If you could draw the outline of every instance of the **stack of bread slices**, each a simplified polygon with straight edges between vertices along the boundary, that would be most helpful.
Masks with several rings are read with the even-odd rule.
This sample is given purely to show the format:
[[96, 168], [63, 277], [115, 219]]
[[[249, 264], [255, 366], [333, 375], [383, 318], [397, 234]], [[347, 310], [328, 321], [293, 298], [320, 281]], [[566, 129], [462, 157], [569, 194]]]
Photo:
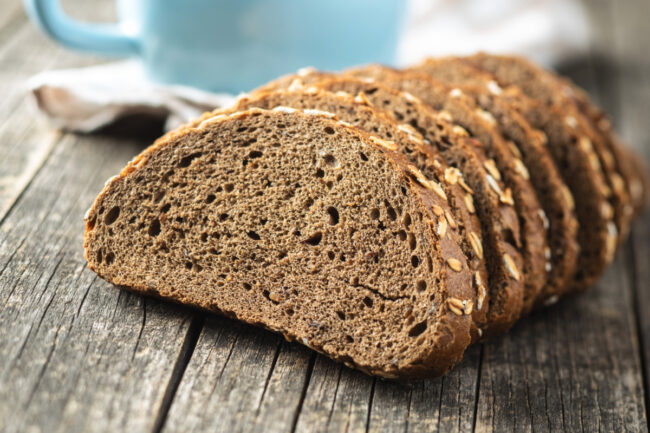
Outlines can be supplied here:
[[110, 282], [140, 292], [221, 313], [283, 334], [351, 367], [386, 378], [429, 377], [443, 374], [459, 362], [468, 345], [508, 331], [521, 316], [591, 286], [611, 261], [647, 200], [648, 187], [640, 160], [620, 143], [605, 115], [573, 84], [520, 58], [479, 54], [467, 57], [430, 59], [403, 71], [372, 64], [335, 74], [308, 69], [280, 78], [159, 139], [108, 183], [86, 215], [85, 252], [90, 268]]

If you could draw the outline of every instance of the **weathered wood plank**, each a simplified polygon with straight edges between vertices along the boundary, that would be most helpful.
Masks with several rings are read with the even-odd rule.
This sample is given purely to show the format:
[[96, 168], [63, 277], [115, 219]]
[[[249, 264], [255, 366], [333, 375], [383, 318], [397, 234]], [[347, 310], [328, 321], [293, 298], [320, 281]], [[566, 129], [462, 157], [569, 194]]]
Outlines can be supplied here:
[[300, 402], [310, 365], [312, 355], [308, 349], [299, 345], [286, 343], [275, 334], [238, 323], [225, 318], [210, 316], [206, 321], [194, 352], [174, 398], [162, 432], [184, 431], [277, 432], [291, 431]]
[[183, 349], [183, 343], [190, 332], [193, 314], [181, 308], [130, 294], [104, 282], [86, 269], [82, 253], [83, 214], [103, 184], [103, 180], [119, 170], [141, 147], [138, 143], [106, 139], [67, 136], [56, 148], [50, 158], [0, 226], [0, 370], [0, 432], [34, 431], [140, 431], [152, 429], [177, 360]]

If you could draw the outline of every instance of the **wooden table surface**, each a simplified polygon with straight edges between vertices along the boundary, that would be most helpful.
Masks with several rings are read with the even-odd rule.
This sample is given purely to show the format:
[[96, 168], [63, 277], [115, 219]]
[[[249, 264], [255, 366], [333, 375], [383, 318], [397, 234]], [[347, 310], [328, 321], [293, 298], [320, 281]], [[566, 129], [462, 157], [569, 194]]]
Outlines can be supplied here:
[[[23, 87], [27, 77], [42, 70], [91, 64], [99, 60], [67, 51], [47, 40], [27, 21], [18, 0], [0, 1], [0, 326], [0, 432], [66, 432], [91, 431], [166, 432], [421, 431], [646, 431], [650, 337], [650, 213], [635, 223], [629, 240], [599, 283], [588, 294], [563, 300], [552, 308], [522, 320], [508, 335], [468, 349], [463, 362], [444, 378], [398, 384], [373, 378], [334, 363], [299, 345], [287, 343], [276, 335], [228, 320], [122, 291], [100, 279], [87, 269], [82, 253], [83, 215], [105, 182], [156, 137], [160, 130], [140, 119], [123, 122], [98, 135], [79, 135], [56, 132], [37, 114]], [[650, 155], [650, 30], [650, 1], [588, 1], [596, 33], [591, 53], [562, 68], [612, 114], [622, 136], [647, 159]], [[74, 0], [75, 16], [111, 17], [111, 2]]]

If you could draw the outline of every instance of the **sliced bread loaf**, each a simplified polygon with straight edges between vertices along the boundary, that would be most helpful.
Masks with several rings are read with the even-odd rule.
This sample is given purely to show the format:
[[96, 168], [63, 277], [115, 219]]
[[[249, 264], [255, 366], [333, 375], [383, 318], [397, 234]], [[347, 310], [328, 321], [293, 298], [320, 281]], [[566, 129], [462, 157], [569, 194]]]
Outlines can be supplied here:
[[471, 191], [476, 202], [476, 210], [481, 221], [486, 264], [488, 269], [488, 289], [490, 302], [488, 313], [487, 335], [496, 335], [507, 331], [520, 316], [523, 308], [524, 280], [522, 255], [516, 244], [520, 234], [519, 221], [514, 208], [514, 202], [511, 191], [505, 187], [500, 179], [487, 172], [485, 167], [488, 160], [479, 142], [470, 138], [464, 128], [451, 124], [452, 118], [448, 113], [439, 114], [409, 94], [397, 91], [378, 82], [351, 77], [340, 77], [316, 83], [311, 85], [325, 90], [347, 92], [391, 114], [397, 121], [409, 124], [422, 134], [428, 144], [441, 153], [449, 165], [458, 169], [464, 175], [466, 191]]
[[[431, 182], [396, 152], [376, 144], [370, 135], [336, 121], [333, 115], [308, 115], [282, 109], [272, 111], [253, 109], [244, 112], [210, 118], [195, 127], [184, 127], [144, 151], [105, 187], [87, 214], [84, 248], [89, 267], [110, 282], [137, 291], [218, 312], [282, 333], [287, 339], [299, 341], [328, 356], [369, 373], [389, 377], [422, 377], [443, 374], [459, 361], [470, 340], [472, 278], [454, 229], [439, 235], [436, 207], [452, 211]], [[395, 216], [378, 221], [381, 212]], [[412, 246], [409, 233], [418, 241]]]
[[[577, 114], [566, 106], [549, 106], [542, 102], [531, 98], [518, 87], [510, 85], [502, 88], [500, 98], [525, 117], [531, 125], [545, 133], [548, 139], [549, 150], [569, 189], [565, 191], [567, 200], [574, 203], [579, 224], [578, 241], [581, 250], [573, 280], [567, 290], [584, 290], [593, 284], [613, 258], [618, 240], [619, 234], [614, 218], [613, 196], [598, 156], [591, 139], [576, 119]], [[487, 80], [498, 81], [498, 77], [493, 76], [490, 71], [483, 71], [471, 63], [452, 58], [426, 60], [415, 68], [443, 80], [454, 80], [458, 83], [473, 84]]]
[[[474, 291], [472, 315], [473, 321], [471, 332], [473, 341], [479, 340], [486, 326], [488, 301], [486, 284], [488, 280], [484, 257], [481, 227], [475, 210], [473, 194], [464, 190], [460, 185], [465, 183], [461, 173], [456, 169], [447, 165], [443, 158], [430, 146], [424, 144], [422, 136], [410, 126], [397, 123], [383, 111], [373, 108], [364, 100], [356, 99], [347, 94], [337, 94], [312, 87], [308, 89], [282, 90], [257, 92], [241, 98], [232, 106], [214, 113], [225, 113], [241, 111], [254, 107], [272, 109], [280, 106], [306, 110], [319, 110], [335, 114], [340, 121], [349, 123], [383, 140], [382, 146], [393, 147], [429, 179], [438, 183], [451, 208], [451, 214], [443, 212], [442, 208], [434, 208], [440, 221], [438, 228], [443, 232], [449, 229], [459, 232], [461, 247], [467, 258], [467, 262], [474, 276]], [[380, 212], [378, 219], [385, 227], [387, 219], [394, 218], [394, 213], [388, 208], [388, 212]], [[408, 239], [411, 246], [415, 247], [417, 239], [410, 233]], [[407, 238], [407, 233], [403, 230], [398, 233], [400, 237]]]
[[[547, 238], [549, 249], [545, 251], [548, 276], [546, 284], [535, 300], [536, 306], [554, 302], [571, 287], [579, 252], [579, 246], [577, 240], [578, 223], [573, 206], [573, 200], [567, 200], [567, 188], [547, 146], [547, 139], [544, 133], [532, 127], [528, 121], [500, 96], [504, 92], [492, 77], [463, 62], [436, 62], [433, 68], [431, 62], [425, 62], [422, 68], [415, 67], [409, 70], [418, 77], [426, 74], [460, 90], [464, 94], [473, 99], [477, 105], [490, 114], [495, 121], [503, 137], [507, 139], [511, 149], [518, 159], [523, 160], [522, 173], [531, 180], [543, 210], [542, 218], [548, 227]], [[426, 95], [422, 93], [421, 97], [428, 102]]]
[[527, 168], [519, 155], [515, 155], [499, 130], [496, 120], [491, 114], [478, 106], [474, 100], [457, 88], [450, 88], [423, 74], [399, 71], [378, 65], [370, 65], [345, 71], [350, 75], [375, 79], [391, 87], [414, 95], [438, 111], [446, 111], [452, 116], [454, 123], [463, 127], [471, 136], [479, 141], [489, 158], [486, 167], [495, 177], [503, 180], [504, 185], [512, 191], [521, 230], [521, 238], [516, 240], [524, 261], [523, 273], [525, 277], [524, 292], [524, 313], [530, 311], [547, 282], [547, 233], [543, 211], [531, 182]]
[[582, 110], [576, 102], [578, 98], [575, 93], [571, 92], [572, 87], [567, 85], [554, 74], [541, 68], [522, 58], [511, 56], [499, 56], [482, 53], [462, 59], [494, 75], [498, 81], [504, 85], [517, 85], [525, 95], [536, 100], [543, 106], [561, 109], [573, 128], [580, 132], [590, 143], [596, 155], [608, 186], [611, 190], [609, 198], [613, 207], [614, 218], [621, 241], [625, 238], [629, 230], [629, 223], [634, 212], [634, 204], [631, 197], [633, 186], [638, 181], [632, 168], [629, 156], [611, 134], [604, 133], [589, 114], [586, 100]]

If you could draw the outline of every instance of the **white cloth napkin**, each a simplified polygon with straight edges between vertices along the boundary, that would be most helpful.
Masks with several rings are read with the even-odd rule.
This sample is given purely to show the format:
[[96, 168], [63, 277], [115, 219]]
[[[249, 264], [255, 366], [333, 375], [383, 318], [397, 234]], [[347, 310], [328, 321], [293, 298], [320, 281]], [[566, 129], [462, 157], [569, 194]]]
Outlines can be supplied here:
[[[398, 54], [398, 64], [403, 66], [414, 63], [429, 55], [469, 54], [479, 50], [508, 53], [523, 54], [547, 66], [585, 50], [589, 42], [587, 19], [580, 3], [574, 0], [409, 0], [406, 20]], [[187, 87], [155, 84], [147, 80], [140, 64], [133, 59], [92, 67], [44, 72], [33, 77], [28, 83], [40, 109], [60, 128], [75, 131], [90, 132], [129, 114], [149, 114], [166, 118], [166, 129], [172, 129], [206, 111], [229, 104], [234, 100], [233, 95], [210, 93]]]
[[165, 130], [173, 129], [205, 112], [230, 103], [234, 100], [233, 95], [211, 93], [184, 86], [155, 84], [148, 80], [139, 62], [135, 60], [127, 60], [102, 65], [75, 69], [48, 71], [39, 74], [31, 78], [28, 83], [40, 110], [46, 114], [55, 126], [63, 129], [84, 132], [93, 131], [129, 114], [146, 114], [166, 118]]

